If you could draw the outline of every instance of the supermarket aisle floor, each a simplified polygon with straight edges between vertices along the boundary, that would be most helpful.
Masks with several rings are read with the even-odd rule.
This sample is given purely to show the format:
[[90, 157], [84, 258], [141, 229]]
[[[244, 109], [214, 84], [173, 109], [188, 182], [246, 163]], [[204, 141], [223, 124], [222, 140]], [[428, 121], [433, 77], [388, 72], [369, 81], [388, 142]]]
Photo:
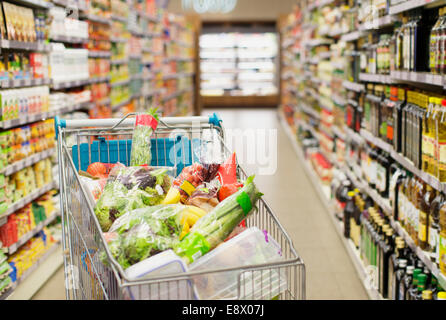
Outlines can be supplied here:
[[[226, 128], [260, 128], [277, 129], [278, 145], [277, 173], [272, 176], [256, 175], [256, 181], [259, 188], [264, 194], [267, 200], [292, 238], [297, 251], [305, 260], [307, 275], [307, 299], [369, 299], [357, 275], [353, 265], [323, 206], [313, 188], [297, 158], [292, 147], [277, 118], [276, 110], [261, 110], [219, 109], [215, 111], [219, 113], [223, 120]], [[64, 290], [63, 269], [60, 269], [44, 287], [35, 295], [33, 299], [64, 299], [65, 295]], [[247, 166], [248, 173], [254, 173], [253, 167]], [[204, 115], [214, 111], [206, 109]]]
[[[368, 296], [362, 285], [354, 267], [319, 198], [306, 175], [290, 143], [277, 118], [277, 110], [221, 109], [213, 110], [207, 109], [203, 113], [218, 112], [226, 128], [256, 128], [278, 129], [277, 133], [278, 147], [277, 172], [272, 176], [256, 175], [257, 186], [277, 215], [282, 224], [292, 238], [295, 248], [305, 261], [307, 274], [307, 299], [368, 299]], [[255, 173], [255, 169], [247, 165], [247, 173]]]

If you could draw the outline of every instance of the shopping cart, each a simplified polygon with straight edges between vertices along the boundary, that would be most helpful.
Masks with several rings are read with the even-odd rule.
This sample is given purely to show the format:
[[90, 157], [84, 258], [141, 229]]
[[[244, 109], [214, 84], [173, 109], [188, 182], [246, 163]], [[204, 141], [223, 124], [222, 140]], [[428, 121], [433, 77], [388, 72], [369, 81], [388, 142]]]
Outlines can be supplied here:
[[[236, 274], [236, 283], [232, 288], [228, 288], [234, 299], [305, 299], [305, 268], [303, 260], [297, 254], [290, 238], [267, 203], [262, 199], [256, 204], [258, 211], [245, 220], [247, 227], [255, 226], [262, 230], [267, 230], [280, 246], [282, 254], [282, 259], [272, 263], [227, 268], [151, 277], [143, 280], [130, 280], [121, 266], [112, 257], [83, 185], [80, 181], [79, 170], [85, 171], [90, 163], [96, 162], [129, 164], [132, 134], [135, 121], [135, 115], [131, 114], [122, 119], [64, 120], [56, 117], [55, 121], [58, 144], [59, 174], [60, 184], [66, 295], [67, 299], [143, 299], [164, 300], [169, 299], [180, 300], [198, 298], [193, 282], [205, 278]], [[184, 166], [189, 165], [205, 156], [220, 154], [220, 158], [229, 156], [230, 152], [224, 142], [224, 131], [221, 120], [215, 114], [209, 117], [194, 117], [162, 118], [152, 137], [152, 166], [162, 166], [173, 167], [178, 175]], [[247, 178], [246, 173], [238, 166], [237, 174], [242, 180]]]

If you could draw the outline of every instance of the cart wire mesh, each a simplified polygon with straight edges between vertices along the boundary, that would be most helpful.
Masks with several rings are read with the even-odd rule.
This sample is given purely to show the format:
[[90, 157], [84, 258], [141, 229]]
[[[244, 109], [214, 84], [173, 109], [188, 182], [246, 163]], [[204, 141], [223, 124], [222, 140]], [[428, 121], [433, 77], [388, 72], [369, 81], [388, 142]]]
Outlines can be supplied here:
[[[230, 273], [235, 274], [237, 280], [229, 291], [220, 293], [224, 299], [275, 299], [296, 300], [305, 299], [305, 266], [303, 260], [298, 256], [290, 238], [267, 203], [261, 198], [256, 205], [258, 210], [246, 219], [247, 228], [254, 226], [266, 231], [280, 246], [283, 259], [272, 263], [244, 266], [236, 266], [229, 268], [156, 276], [141, 280], [130, 280], [123, 269], [111, 255], [92, 206], [88, 199], [86, 191], [80, 181], [79, 169], [85, 171], [90, 163], [95, 162], [129, 164], [133, 128], [90, 128], [69, 129], [58, 127], [58, 149], [62, 220], [62, 238], [64, 258], [66, 298], [84, 300], [100, 299], [179, 300], [208, 299], [199, 296], [194, 288], [195, 281], [211, 280], [215, 277]], [[177, 175], [186, 166], [205, 157], [225, 159], [231, 154], [224, 142], [224, 128], [210, 124], [169, 125], [162, 120], [152, 137], [152, 165], [174, 167]], [[248, 174], [238, 165], [237, 172], [240, 179], [245, 180]]]

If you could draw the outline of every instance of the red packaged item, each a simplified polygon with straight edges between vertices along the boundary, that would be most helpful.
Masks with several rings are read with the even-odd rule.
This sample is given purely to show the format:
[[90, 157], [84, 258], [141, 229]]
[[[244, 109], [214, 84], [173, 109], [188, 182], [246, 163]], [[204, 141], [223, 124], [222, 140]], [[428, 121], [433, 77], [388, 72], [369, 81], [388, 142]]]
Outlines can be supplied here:
[[205, 182], [210, 182], [215, 176], [219, 167], [219, 164], [207, 164], [203, 165], [199, 163], [194, 163], [193, 165], [184, 168], [179, 176], [174, 180], [173, 185], [180, 190], [181, 199], [180, 199], [183, 204], [186, 203], [187, 200], [192, 194], [198, 186]]
[[230, 184], [226, 184], [221, 187], [218, 193], [218, 198], [220, 202], [235, 193], [241, 188], [243, 187], [243, 184], [241, 183], [235, 182], [237, 183]]
[[219, 181], [221, 185], [232, 184], [237, 183], [237, 168], [236, 155], [234, 152], [226, 161], [223, 165], [222, 163], [219, 168], [216, 176]]

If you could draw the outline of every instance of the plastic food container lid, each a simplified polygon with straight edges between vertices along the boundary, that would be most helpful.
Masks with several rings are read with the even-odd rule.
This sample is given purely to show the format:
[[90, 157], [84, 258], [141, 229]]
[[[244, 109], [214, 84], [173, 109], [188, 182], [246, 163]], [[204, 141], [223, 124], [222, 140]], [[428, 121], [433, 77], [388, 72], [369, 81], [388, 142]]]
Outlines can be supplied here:
[[[285, 273], [285, 268], [274, 267], [274, 263], [283, 260], [281, 249], [277, 243], [266, 231], [262, 231], [254, 226], [244, 231], [240, 234], [224, 243], [197, 260], [188, 267], [191, 272], [227, 268], [236, 268], [235, 270], [215, 273], [210, 273], [194, 276], [192, 278], [199, 298], [204, 299], [223, 299], [227, 300], [238, 299], [263, 300], [272, 299], [287, 289], [287, 285]], [[272, 264], [268, 267], [260, 269], [252, 268], [248, 270], [242, 268], [249, 265], [258, 265], [261, 264]]]

